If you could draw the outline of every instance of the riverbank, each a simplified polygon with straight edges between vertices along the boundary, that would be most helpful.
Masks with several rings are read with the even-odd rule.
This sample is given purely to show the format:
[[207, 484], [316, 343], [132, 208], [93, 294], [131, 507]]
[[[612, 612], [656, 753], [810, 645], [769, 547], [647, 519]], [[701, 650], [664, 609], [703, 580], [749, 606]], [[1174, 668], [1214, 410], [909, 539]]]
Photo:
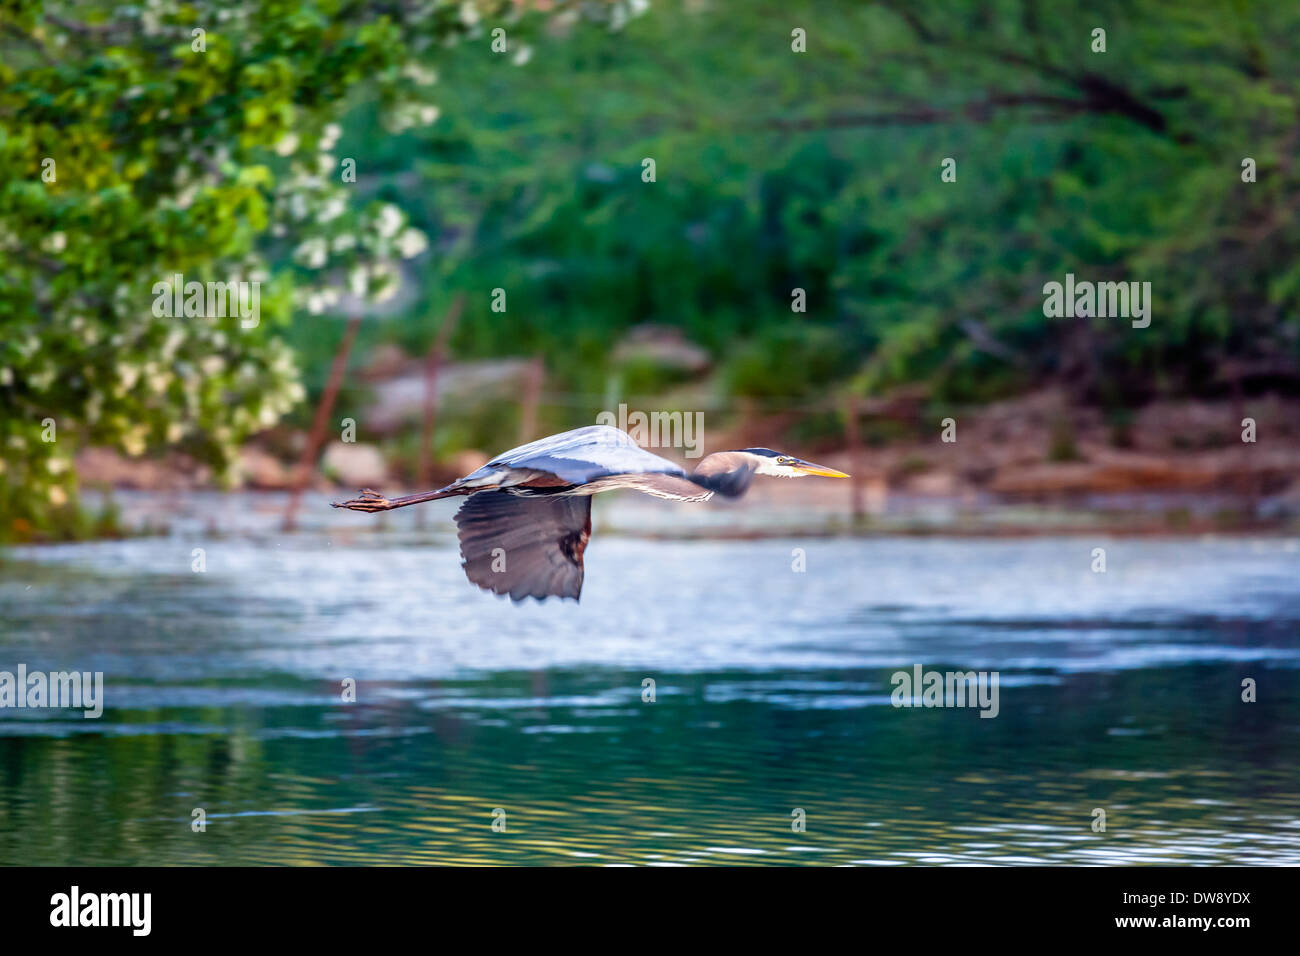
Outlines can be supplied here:
[[[801, 497], [796, 486], [812, 482], [772, 482], [738, 502], [683, 503], [664, 501], [632, 493], [607, 494], [596, 497], [592, 521], [599, 536], [663, 540], [793, 539], [908, 536], [1013, 538], [1068, 535], [1118, 537], [1251, 535], [1300, 539], [1300, 517], [1275, 498], [1262, 498], [1255, 511], [1245, 511], [1243, 502], [1233, 498], [1186, 494], [1103, 496], [1053, 502], [1005, 502], [992, 495], [976, 499], [898, 494], [877, 502], [879, 509], [854, 520], [843, 483]], [[150, 492], [119, 490], [109, 496], [89, 491], [85, 504], [95, 510], [111, 500], [118, 525], [127, 534], [279, 539], [289, 496], [287, 492], [185, 490]], [[330, 509], [340, 490], [310, 489], [297, 512], [297, 527], [313, 534], [325, 533], [338, 542], [451, 538], [457, 502], [440, 502], [383, 515], [367, 515]]]
[[[786, 535], [891, 534], [1013, 535], [1090, 533], [1133, 534], [1293, 533], [1300, 528], [1300, 402], [1273, 397], [1250, 401], [1155, 402], [1122, 418], [1070, 404], [1060, 392], [1045, 391], [1002, 402], [935, 417], [901, 401], [876, 405], [864, 416], [860, 446], [855, 451], [832, 439], [797, 440], [798, 422], [776, 416], [706, 417], [705, 449], [777, 444], [854, 474], [856, 480], [757, 481], [741, 502], [715, 500], [703, 506], [682, 505], [629, 494], [598, 498], [595, 520], [614, 532], [656, 537], [753, 537]], [[88, 449], [76, 457], [82, 485], [121, 503], [123, 528], [155, 527], [189, 512], [192, 501], [216, 501], [211, 472], [177, 454], [161, 460], [132, 460], [105, 449]], [[376, 519], [332, 512], [327, 503], [367, 485], [393, 492], [411, 490], [414, 483], [392, 448], [382, 441], [328, 445], [304, 498], [303, 519], [329, 521], [339, 528], [403, 527], [408, 513]], [[282, 450], [293, 445], [282, 436], [248, 444], [236, 475], [249, 508], [275, 513], [293, 480], [294, 466]], [[439, 483], [474, 469], [490, 457], [485, 450], [463, 448], [435, 466], [433, 480]], [[689, 468], [695, 463], [666, 448], [653, 449]], [[205, 505], [201, 508], [215, 521], [229, 509]]]

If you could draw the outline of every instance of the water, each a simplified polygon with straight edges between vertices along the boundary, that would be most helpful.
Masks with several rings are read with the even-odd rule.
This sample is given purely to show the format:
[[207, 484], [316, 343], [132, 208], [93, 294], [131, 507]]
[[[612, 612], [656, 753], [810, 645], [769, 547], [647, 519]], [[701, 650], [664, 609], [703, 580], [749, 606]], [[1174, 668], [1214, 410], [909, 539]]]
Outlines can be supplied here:
[[[427, 533], [395, 520], [378, 533], [362, 518], [282, 536], [265, 521], [228, 534], [181, 526], [170, 537], [11, 550], [0, 563], [0, 669], [104, 671], [108, 705], [98, 721], [71, 711], [0, 711], [0, 864], [171, 864], [586, 863], [591, 864], [1300, 863], [1300, 591], [1297, 542], [1289, 539], [772, 539], [741, 541], [653, 541], [596, 533], [582, 603], [514, 605], [475, 590], [463, 579], [442, 512]], [[932, 670], [998, 670], [1000, 714], [983, 720], [976, 710], [892, 708], [890, 675], [918, 663]], [[1106, 547], [1108, 572], [1091, 573], [1093, 547]], [[1259, 702], [1241, 703], [1243, 678], [1257, 681]], [[792, 548], [805, 549], [807, 572], [792, 572]], [[192, 572], [193, 547], [204, 547], [207, 572]], [[341, 702], [344, 679], [357, 681], [357, 702]], [[206, 832], [190, 828], [195, 807], [206, 811]], [[1106, 832], [1092, 830], [1096, 808], [1106, 811]], [[505, 811], [506, 831], [493, 832], [493, 810]], [[655, 681], [655, 702], [642, 701], [644, 679]], [[790, 827], [796, 809], [806, 814], [806, 833]]]

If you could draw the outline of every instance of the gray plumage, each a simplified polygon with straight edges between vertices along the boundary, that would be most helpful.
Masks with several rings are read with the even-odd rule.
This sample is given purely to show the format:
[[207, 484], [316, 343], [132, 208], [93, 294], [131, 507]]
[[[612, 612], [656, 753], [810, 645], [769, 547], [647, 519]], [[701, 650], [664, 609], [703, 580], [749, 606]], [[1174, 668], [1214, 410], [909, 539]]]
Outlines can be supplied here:
[[756, 474], [791, 477], [809, 474], [846, 477], [841, 473], [760, 447], [710, 454], [689, 474], [677, 465], [639, 447], [631, 437], [614, 427], [598, 425], [572, 430], [510, 449], [470, 474], [438, 490], [392, 499], [366, 489], [357, 498], [333, 506], [374, 513], [447, 497], [469, 496], [456, 515], [463, 566], [468, 579], [479, 587], [515, 599], [557, 597], [579, 600], [584, 574], [584, 553], [591, 533], [590, 496], [621, 487], [676, 501], [706, 501], [716, 493], [733, 498], [744, 494]]
[[591, 498], [558, 496], [542, 499], [524, 498], [497, 491], [483, 491], [468, 497], [455, 516], [464, 570], [469, 580], [482, 588], [518, 601], [531, 597], [541, 600], [549, 596], [579, 600], [584, 573], [583, 555], [591, 530]]
[[611, 426], [593, 425], [565, 432], [523, 445], [499, 455], [477, 471], [461, 480], [467, 482], [501, 468], [530, 469], [547, 472], [576, 485], [584, 485], [598, 479], [620, 475], [656, 473], [685, 476], [683, 469], [671, 462], [641, 448], [624, 432]]

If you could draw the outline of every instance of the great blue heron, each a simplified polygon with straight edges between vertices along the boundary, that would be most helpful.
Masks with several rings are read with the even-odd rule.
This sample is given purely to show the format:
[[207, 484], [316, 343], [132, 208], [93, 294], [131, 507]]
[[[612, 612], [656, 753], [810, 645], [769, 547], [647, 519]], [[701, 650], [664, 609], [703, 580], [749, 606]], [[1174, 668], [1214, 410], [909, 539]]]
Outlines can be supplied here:
[[560, 433], [507, 451], [472, 473], [438, 490], [389, 499], [366, 488], [355, 498], [332, 506], [365, 512], [381, 512], [447, 497], [470, 496], [455, 515], [465, 574], [477, 587], [521, 601], [530, 596], [539, 600], [552, 596], [579, 599], [584, 575], [583, 555], [591, 533], [591, 495], [612, 489], [629, 488], [661, 498], [682, 501], [706, 501], [716, 493], [733, 499], [742, 496], [756, 474], [790, 478], [814, 475], [846, 479], [845, 473], [765, 448], [750, 448], [713, 453], [703, 458], [692, 473], [638, 446], [628, 434], [612, 426], [594, 425]]

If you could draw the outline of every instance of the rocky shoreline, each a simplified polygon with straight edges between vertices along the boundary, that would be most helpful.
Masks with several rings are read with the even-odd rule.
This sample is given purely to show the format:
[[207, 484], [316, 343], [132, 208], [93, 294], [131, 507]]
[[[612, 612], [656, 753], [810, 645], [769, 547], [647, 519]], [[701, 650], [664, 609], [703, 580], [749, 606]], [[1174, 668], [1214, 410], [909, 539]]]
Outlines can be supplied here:
[[[1286, 529], [1300, 521], [1300, 402], [1273, 398], [1252, 402], [1154, 402], [1126, 420], [1109, 419], [1097, 410], [1070, 406], [1059, 392], [1044, 392], [950, 415], [949, 440], [909, 436], [884, 442], [868, 440], [855, 452], [823, 443], [812, 448], [819, 461], [856, 474], [856, 482], [759, 482], [745, 501], [727, 505], [727, 513], [760, 515], [800, 515], [805, 531], [942, 529], [948, 533], [1037, 533], [1105, 527], [1136, 533], [1200, 533], [1228, 529]], [[213, 489], [211, 470], [177, 454], [160, 459], [130, 459], [113, 450], [91, 448], [75, 458], [82, 488], [174, 492]], [[379, 444], [333, 442], [327, 447], [308, 487], [323, 496], [370, 486], [398, 490], [408, 485]], [[241, 452], [235, 488], [257, 491], [285, 491], [292, 486], [296, 465], [253, 441]], [[779, 433], [785, 422], [751, 419], [705, 436], [710, 447], [739, 447]], [[484, 451], [464, 450], [438, 467], [438, 480], [473, 470], [489, 457]], [[924, 427], [911, 420], [913, 433]]]

